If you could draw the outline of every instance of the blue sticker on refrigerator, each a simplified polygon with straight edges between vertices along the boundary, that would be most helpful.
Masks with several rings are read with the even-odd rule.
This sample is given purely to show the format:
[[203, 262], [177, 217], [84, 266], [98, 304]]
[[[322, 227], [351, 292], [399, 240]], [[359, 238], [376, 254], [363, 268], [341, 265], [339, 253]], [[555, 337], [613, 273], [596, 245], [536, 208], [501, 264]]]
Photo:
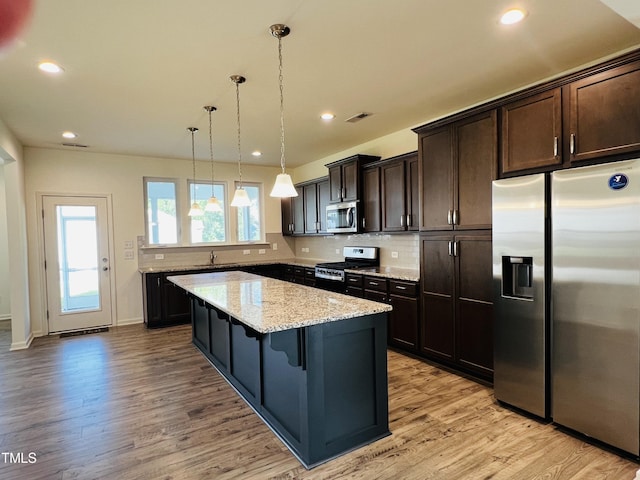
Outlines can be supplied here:
[[608, 182], [609, 188], [615, 190], [619, 190], [624, 188], [628, 185], [629, 179], [625, 174], [617, 173], [610, 177]]

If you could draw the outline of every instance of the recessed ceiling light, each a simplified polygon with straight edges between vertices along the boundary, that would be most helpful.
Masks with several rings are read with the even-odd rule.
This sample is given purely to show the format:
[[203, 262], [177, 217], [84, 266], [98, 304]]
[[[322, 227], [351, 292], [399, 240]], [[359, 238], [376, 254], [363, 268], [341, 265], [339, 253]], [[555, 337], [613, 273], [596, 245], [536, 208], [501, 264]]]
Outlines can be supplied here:
[[62, 135], [63, 137], [69, 139], [73, 139], [77, 137], [77, 134], [73, 132], [69, 131], [66, 131], [62, 133]]
[[257, 157], [259, 157], [263, 154], [260, 151], [256, 150], [252, 152], [252, 156]]
[[501, 17], [500, 22], [505, 25], [509, 25], [517, 23], [524, 19], [526, 15], [525, 11], [521, 9], [510, 9], [504, 13]]
[[321, 114], [321, 118], [326, 121], [329, 121], [334, 119], [335, 118], [335, 114], [328, 112], [326, 112]]
[[55, 74], [60, 73], [64, 71], [63, 68], [52, 62], [47, 61], [39, 63], [38, 68], [42, 71]]

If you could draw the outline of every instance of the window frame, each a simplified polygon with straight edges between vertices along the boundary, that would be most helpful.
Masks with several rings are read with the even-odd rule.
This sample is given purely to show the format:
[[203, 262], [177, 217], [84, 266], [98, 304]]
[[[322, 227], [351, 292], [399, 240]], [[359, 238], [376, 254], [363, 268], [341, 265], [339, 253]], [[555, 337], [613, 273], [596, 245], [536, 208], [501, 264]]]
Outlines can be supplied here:
[[210, 187], [213, 182], [214, 186], [222, 186], [223, 192], [221, 199], [224, 201], [223, 213], [225, 226], [224, 231], [225, 240], [218, 242], [200, 242], [194, 243], [192, 235], [192, 219], [186, 214], [184, 214], [188, 233], [188, 246], [212, 246], [227, 245], [231, 243], [230, 232], [229, 200], [228, 199], [228, 182], [224, 181], [197, 180], [187, 179], [187, 197], [189, 207], [192, 203], [191, 190], [192, 185], [201, 185]]
[[[152, 247], [173, 246], [182, 246], [182, 232], [181, 213], [182, 205], [179, 184], [179, 179], [175, 178], [143, 176], [143, 195], [145, 239], [146, 245]], [[151, 243], [151, 232], [149, 231], [148, 204], [149, 200], [148, 193], [148, 183], [172, 183], [174, 186], [176, 213], [175, 217], [176, 227], [176, 243]]]
[[248, 207], [238, 207], [234, 215], [235, 227], [235, 240], [237, 244], [252, 244], [265, 243], [266, 234], [265, 231], [265, 215], [264, 192], [264, 187], [262, 182], [249, 182], [243, 181], [242, 184], [238, 181], [234, 181], [234, 192], [241, 184], [244, 187], [258, 187], [258, 197], [259, 203], [258, 208], [259, 212], [260, 232], [260, 238], [256, 240], [240, 240], [240, 231], [239, 212], [240, 208], [250, 208]]

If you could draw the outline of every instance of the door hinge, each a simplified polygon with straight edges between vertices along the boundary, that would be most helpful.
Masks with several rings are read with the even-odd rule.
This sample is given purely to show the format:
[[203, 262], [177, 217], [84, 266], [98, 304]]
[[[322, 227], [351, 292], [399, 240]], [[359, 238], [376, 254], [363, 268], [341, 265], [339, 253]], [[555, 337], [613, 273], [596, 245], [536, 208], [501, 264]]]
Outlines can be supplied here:
[[47, 309], [46, 313], [46, 317], [48, 321], [49, 319], [49, 312]]

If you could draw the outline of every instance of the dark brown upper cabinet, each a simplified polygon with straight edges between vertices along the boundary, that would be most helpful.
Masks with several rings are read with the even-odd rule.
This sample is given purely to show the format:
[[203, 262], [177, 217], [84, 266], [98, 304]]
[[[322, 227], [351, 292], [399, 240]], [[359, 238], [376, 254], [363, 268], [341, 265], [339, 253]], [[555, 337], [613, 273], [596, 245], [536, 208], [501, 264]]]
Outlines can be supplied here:
[[330, 203], [335, 203], [351, 201], [355, 201], [360, 199], [360, 171], [361, 165], [375, 161], [381, 157], [363, 155], [358, 154], [326, 165], [329, 172]]
[[282, 215], [282, 231], [283, 235], [295, 235], [318, 234], [326, 233], [326, 206], [329, 202], [329, 182], [327, 177], [322, 178], [294, 185], [299, 196], [282, 199], [281, 203]]
[[562, 99], [560, 87], [514, 102], [501, 107], [501, 173], [508, 173], [536, 168], [557, 166], [562, 164]]
[[419, 142], [421, 210], [420, 229], [426, 231], [437, 230], [491, 229], [491, 182], [497, 178], [497, 110], [491, 110], [433, 129], [418, 129]]
[[607, 156], [632, 152], [640, 150], [640, 60], [632, 63], [599, 73], [571, 83], [564, 88], [569, 105], [565, 110], [568, 115], [568, 150], [571, 163]]
[[418, 230], [419, 195], [417, 151], [387, 160], [380, 168], [382, 208], [382, 231], [407, 231]]
[[362, 177], [363, 184], [362, 187], [362, 197], [361, 201], [362, 211], [362, 223], [361, 227], [363, 232], [377, 232], [381, 231], [381, 201], [380, 178], [380, 165], [369, 165], [363, 168]]

